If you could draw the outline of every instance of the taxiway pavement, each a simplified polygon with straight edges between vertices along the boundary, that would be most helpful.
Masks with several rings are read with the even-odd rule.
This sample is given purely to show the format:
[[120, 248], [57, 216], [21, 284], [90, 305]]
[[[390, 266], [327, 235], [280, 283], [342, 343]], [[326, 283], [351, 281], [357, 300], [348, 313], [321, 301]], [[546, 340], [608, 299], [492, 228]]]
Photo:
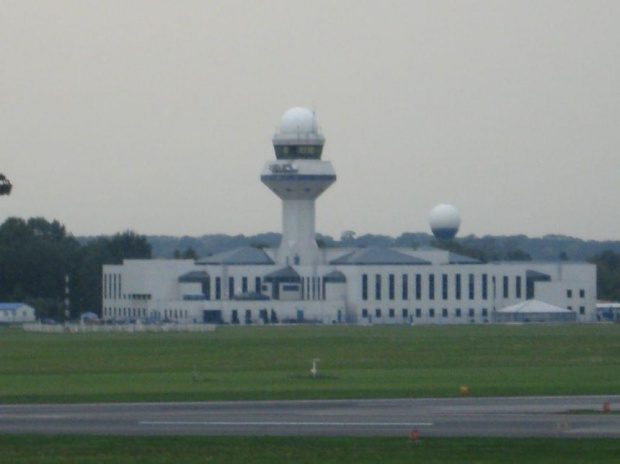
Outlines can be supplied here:
[[[334, 435], [363, 436], [408, 436], [412, 430], [418, 430], [421, 436], [540, 437], [620, 437], [620, 395], [614, 396], [584, 396], [544, 397], [407, 399], [363, 400], [204, 402], [23, 405], [0, 405], [0, 433], [15, 433], [125, 435], [260, 435], [301, 436], [305, 435], [326, 436]], [[606, 402], [611, 412], [602, 413]]]

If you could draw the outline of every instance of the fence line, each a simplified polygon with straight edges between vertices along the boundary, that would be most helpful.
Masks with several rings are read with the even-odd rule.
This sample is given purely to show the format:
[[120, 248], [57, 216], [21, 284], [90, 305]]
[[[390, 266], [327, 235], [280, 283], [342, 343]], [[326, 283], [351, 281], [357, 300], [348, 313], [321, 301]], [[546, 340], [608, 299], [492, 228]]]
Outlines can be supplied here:
[[127, 333], [160, 332], [211, 332], [215, 331], [215, 324], [151, 324], [147, 325], [138, 323], [136, 324], [118, 324], [114, 325], [92, 324], [75, 324], [53, 325], [37, 323], [28, 323], [23, 325], [23, 329], [29, 332], [52, 333], [101, 333], [122, 332]]

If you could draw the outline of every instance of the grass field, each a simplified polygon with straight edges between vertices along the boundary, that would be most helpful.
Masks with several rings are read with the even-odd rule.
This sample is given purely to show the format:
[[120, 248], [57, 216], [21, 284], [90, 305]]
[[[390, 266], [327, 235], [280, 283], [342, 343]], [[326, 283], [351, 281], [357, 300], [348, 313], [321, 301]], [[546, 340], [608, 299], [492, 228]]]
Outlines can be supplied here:
[[[461, 385], [469, 385], [472, 396], [511, 395], [614, 394], [620, 393], [620, 325], [524, 325], [520, 326], [472, 325], [466, 326], [368, 327], [318, 326], [268, 327], [222, 327], [211, 333], [191, 333], [35, 334], [7, 328], [0, 330], [0, 402], [165, 401], [243, 399], [373, 398], [379, 397], [456, 396]], [[320, 358], [318, 378], [311, 378], [310, 369], [313, 358]]]
[[552, 463], [575, 464], [620, 463], [620, 442], [612, 439], [567, 440], [563, 439], [505, 439], [483, 438], [429, 438], [413, 443], [404, 438], [378, 438], [224, 437], [96, 437], [74, 436], [0, 436], [0, 463], [22, 464], [27, 463], [51, 464], [60, 463], [100, 464], [210, 463], [276, 464], [283, 463], [351, 463], [362, 464], [419, 462], [427, 464], [432, 463]]

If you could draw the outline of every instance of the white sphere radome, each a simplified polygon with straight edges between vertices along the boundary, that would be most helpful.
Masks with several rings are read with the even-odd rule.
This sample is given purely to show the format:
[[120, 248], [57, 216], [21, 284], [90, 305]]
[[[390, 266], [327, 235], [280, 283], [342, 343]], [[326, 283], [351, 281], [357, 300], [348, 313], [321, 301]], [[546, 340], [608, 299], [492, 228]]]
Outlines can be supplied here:
[[295, 107], [287, 110], [280, 119], [280, 133], [287, 134], [287, 133], [294, 134], [298, 133], [303, 134], [317, 133], [318, 127], [314, 111], [308, 108], [302, 107]]
[[450, 239], [454, 237], [458, 231], [461, 221], [460, 215], [457, 209], [453, 206], [449, 204], [441, 204], [434, 207], [431, 211], [429, 221], [433, 233], [437, 238], [446, 239]]

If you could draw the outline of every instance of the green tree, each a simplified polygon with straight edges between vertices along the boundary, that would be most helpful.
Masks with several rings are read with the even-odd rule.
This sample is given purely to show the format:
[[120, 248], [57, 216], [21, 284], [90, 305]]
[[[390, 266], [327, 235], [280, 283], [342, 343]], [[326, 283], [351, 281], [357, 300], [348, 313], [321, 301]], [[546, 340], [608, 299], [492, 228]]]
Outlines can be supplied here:
[[195, 260], [199, 258], [198, 257], [197, 253], [193, 247], [189, 246], [189, 247], [185, 249], [186, 250], [182, 252], [177, 249], [175, 249], [173, 255], [173, 259], [191, 259]]
[[146, 238], [130, 231], [117, 234], [111, 237], [101, 237], [81, 246], [74, 237], [67, 233], [65, 227], [57, 221], [48, 221], [43, 218], [33, 218], [26, 220], [18, 218], [8, 218], [0, 227], [0, 301], [21, 301], [30, 304], [37, 309], [38, 317], [60, 319], [64, 318], [64, 305], [66, 293], [66, 277], [69, 276], [70, 317], [77, 317], [81, 312], [92, 311], [101, 314], [101, 300], [102, 268], [103, 264], [121, 264], [124, 259], [147, 259], [151, 257], [151, 248]]
[[515, 249], [515, 250], [510, 251], [505, 254], [503, 259], [506, 261], [532, 261], [532, 259], [531, 255], [519, 249]]
[[342, 244], [351, 246], [355, 241], [356, 236], [356, 232], [352, 230], [346, 230], [341, 233], [340, 241]]
[[60, 317], [65, 295], [65, 277], [73, 273], [75, 261], [79, 248], [77, 241], [66, 233], [65, 227], [56, 221], [50, 222], [42, 218], [32, 218], [27, 221], [19, 218], [9, 218], [0, 227], [0, 301], [21, 301], [29, 303], [36, 301], [40, 317]]
[[124, 231], [126, 232], [115, 234], [109, 241], [109, 250], [112, 256], [113, 262], [105, 263], [106, 264], [121, 264], [124, 259], [150, 259], [152, 252], [151, 247], [146, 237], [138, 234], [132, 231]]
[[620, 255], [610, 250], [607, 250], [591, 258], [589, 261], [597, 266], [597, 294], [598, 298], [603, 300], [620, 301]]
[[78, 271], [74, 276], [73, 287], [75, 291], [72, 295], [73, 308], [79, 308], [79, 312], [90, 311], [101, 316], [102, 302], [102, 269], [104, 264], [122, 264], [124, 259], [148, 259], [152, 257], [151, 247], [146, 238], [131, 231], [127, 231], [110, 237], [100, 237], [84, 245], [80, 251], [77, 267]]

